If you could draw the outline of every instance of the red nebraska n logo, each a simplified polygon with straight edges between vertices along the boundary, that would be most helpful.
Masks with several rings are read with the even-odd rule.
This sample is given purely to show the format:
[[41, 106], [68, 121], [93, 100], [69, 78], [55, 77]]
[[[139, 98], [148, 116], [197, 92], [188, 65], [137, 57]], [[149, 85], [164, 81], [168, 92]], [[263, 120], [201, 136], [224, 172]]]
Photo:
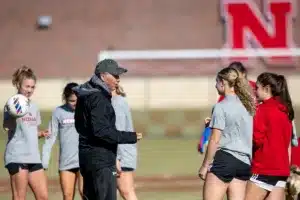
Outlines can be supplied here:
[[[261, 2], [263, 9], [259, 9], [259, 6], [252, 0], [221, 0], [221, 14], [225, 22], [225, 29], [226, 33], [225, 38], [226, 39], [225, 48], [238, 49], [255, 48], [274, 49], [280, 48], [285, 49], [294, 47], [293, 38], [293, 19], [296, 14], [295, 3], [291, 0], [262, 0]], [[264, 61], [270, 64], [292, 64], [292, 58], [274, 58], [274, 57]]]

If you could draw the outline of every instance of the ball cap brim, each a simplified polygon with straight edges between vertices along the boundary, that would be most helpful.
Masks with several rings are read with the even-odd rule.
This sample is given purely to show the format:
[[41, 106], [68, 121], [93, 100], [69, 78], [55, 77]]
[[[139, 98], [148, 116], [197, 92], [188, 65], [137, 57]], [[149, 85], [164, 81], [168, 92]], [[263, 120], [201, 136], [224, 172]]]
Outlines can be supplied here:
[[111, 59], [104, 59], [97, 64], [95, 68], [95, 74], [98, 75], [100, 73], [106, 73], [104, 72], [110, 73], [110, 74], [119, 76], [120, 75], [127, 72], [128, 70], [124, 68], [119, 66], [119, 65], [115, 60]]

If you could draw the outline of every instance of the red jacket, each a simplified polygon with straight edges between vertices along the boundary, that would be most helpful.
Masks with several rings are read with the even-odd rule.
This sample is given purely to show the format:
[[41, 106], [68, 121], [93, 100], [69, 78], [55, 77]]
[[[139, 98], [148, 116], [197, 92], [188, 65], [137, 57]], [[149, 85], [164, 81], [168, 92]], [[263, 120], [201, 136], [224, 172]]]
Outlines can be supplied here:
[[252, 173], [264, 175], [279, 176], [289, 176], [290, 172], [289, 166], [289, 160], [288, 149], [291, 141], [292, 133], [292, 122], [288, 118], [287, 109], [284, 105], [280, 103], [278, 99], [273, 97], [258, 105], [254, 118], [253, 137], [253, 152], [252, 169]]
[[[249, 85], [252, 87], [253, 91], [256, 91], [256, 82], [252, 81], [249, 81]], [[222, 101], [225, 97], [222, 95], [221, 95], [218, 100], [218, 102]]]

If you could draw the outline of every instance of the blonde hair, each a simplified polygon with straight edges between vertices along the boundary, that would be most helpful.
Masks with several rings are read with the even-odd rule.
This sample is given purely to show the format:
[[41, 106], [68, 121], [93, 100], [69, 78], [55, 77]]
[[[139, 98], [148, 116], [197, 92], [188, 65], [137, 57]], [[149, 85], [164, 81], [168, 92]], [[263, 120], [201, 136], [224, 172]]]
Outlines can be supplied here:
[[254, 94], [253, 95], [253, 90], [250, 86], [248, 81], [241, 75], [240, 75], [239, 71], [231, 67], [228, 67], [223, 69], [218, 73], [217, 78], [220, 80], [225, 80], [229, 83], [229, 87], [233, 87], [236, 94], [248, 112], [253, 116], [254, 116], [256, 108]]
[[32, 69], [24, 65], [24, 66], [21, 67], [15, 71], [12, 78], [12, 82], [13, 86], [17, 87], [15, 88], [20, 88], [23, 81], [23, 80], [28, 79], [34, 79], [32, 80], [36, 81], [36, 77]]
[[122, 97], [126, 97], [126, 94], [122, 86], [120, 85], [118, 85], [116, 89], [116, 94], [122, 96]]

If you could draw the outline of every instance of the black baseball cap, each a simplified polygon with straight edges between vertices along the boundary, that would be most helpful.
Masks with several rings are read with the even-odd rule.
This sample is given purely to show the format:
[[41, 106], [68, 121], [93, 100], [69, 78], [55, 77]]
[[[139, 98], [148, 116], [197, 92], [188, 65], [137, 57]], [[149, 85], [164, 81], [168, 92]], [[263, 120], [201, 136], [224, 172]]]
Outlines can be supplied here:
[[117, 76], [127, 72], [128, 70], [124, 68], [120, 67], [116, 61], [112, 59], [104, 59], [97, 64], [95, 68], [95, 72], [94, 72], [97, 76], [100, 73], [105, 73], [105, 72], [109, 73], [113, 75], [117, 75]]

